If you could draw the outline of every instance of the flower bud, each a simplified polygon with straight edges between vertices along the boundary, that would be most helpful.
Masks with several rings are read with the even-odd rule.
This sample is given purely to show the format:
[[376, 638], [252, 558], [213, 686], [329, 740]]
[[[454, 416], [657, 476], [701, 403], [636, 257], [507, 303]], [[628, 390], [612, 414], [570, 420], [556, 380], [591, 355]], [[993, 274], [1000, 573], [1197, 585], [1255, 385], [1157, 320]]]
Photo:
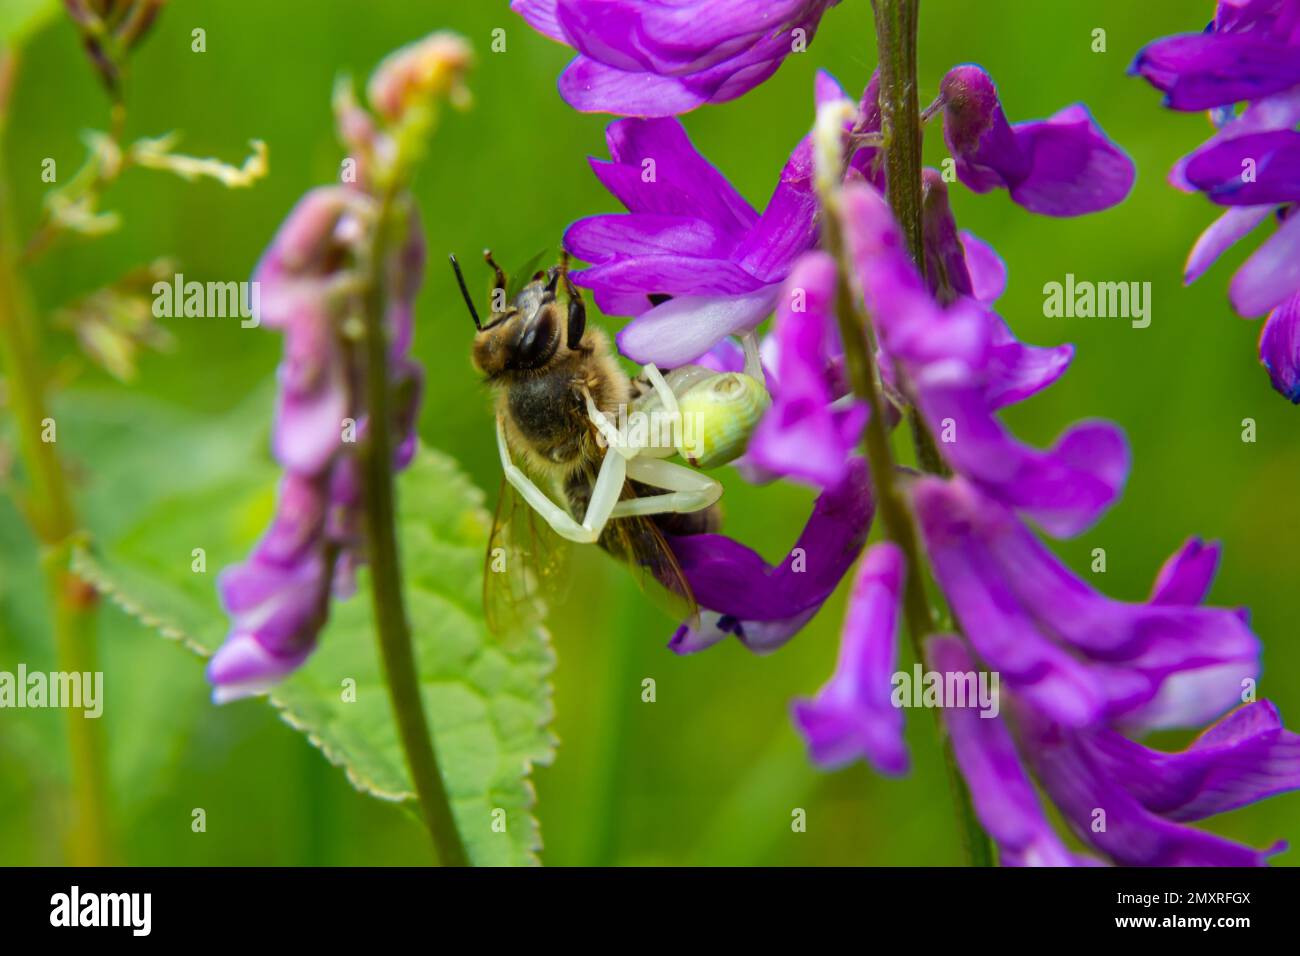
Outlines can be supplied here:
[[400, 120], [413, 105], [446, 96], [457, 107], [468, 104], [469, 94], [464, 82], [464, 77], [472, 61], [472, 51], [463, 38], [448, 32], [437, 32], [389, 55], [374, 71], [367, 87], [367, 94], [372, 107], [383, 119], [393, 122]]

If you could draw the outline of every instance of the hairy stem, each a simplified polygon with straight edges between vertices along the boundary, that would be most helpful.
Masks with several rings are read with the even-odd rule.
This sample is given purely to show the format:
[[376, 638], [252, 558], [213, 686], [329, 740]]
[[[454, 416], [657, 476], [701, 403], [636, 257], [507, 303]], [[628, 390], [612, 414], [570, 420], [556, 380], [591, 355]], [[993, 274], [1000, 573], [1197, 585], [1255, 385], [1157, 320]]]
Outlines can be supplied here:
[[[877, 33], [882, 123], [884, 129], [888, 203], [902, 230], [911, 258], [923, 278], [925, 269], [922, 220], [922, 147], [923, 125], [919, 107], [917, 45], [919, 0], [873, 0]], [[925, 589], [925, 567], [911, 510], [894, 483], [889, 444], [881, 411], [883, 406], [874, 367], [869, 363], [865, 384], [871, 415], [866, 437], [869, 458], [882, 457], [882, 465], [872, 469], [887, 473], [888, 487], [877, 484], [886, 531], [906, 554], [908, 572], [904, 598], [906, 620], [917, 660], [925, 662], [923, 638], [934, 630], [935, 621]], [[939, 729], [944, 742], [945, 761], [969, 860], [974, 865], [992, 865], [993, 856], [988, 837], [979, 824], [970, 797], [940, 720]], [[919, 466], [927, 473], [945, 475], [950, 473], [919, 410], [908, 408], [908, 421]], [[861, 328], [867, 318], [852, 311], [856, 300], [848, 293], [849, 314], [840, 313], [843, 338], [865, 352]], [[841, 296], [848, 291], [844, 281]]]
[[[0, 347], [7, 378], [7, 393], [28, 486], [20, 504], [41, 546], [41, 565], [50, 602], [57, 667], [62, 672], [95, 673], [96, 667], [95, 643], [97, 618], [95, 592], [69, 570], [72, 544], [79, 527], [63, 465], [56, 448], [57, 424], [48, 413], [46, 395], [47, 377], [40, 361], [37, 330], [27, 290], [18, 274], [19, 245], [8, 188], [8, 178], [0, 161]], [[104, 736], [98, 719], [86, 717], [80, 709], [67, 710], [74, 818], [66, 837], [68, 857], [75, 865], [104, 865], [112, 862]], [[6, 147], [0, 126], [0, 160]]]
[[395, 533], [395, 498], [392, 463], [393, 451], [388, 373], [388, 343], [385, 328], [385, 265], [390, 236], [395, 227], [391, 188], [382, 199], [369, 255], [369, 284], [365, 311], [367, 440], [364, 452], [364, 493], [374, 613], [386, 681], [403, 749], [439, 863], [445, 866], [468, 866], [469, 862], [449, 802], [425, 714], [402, 589], [400, 560]]

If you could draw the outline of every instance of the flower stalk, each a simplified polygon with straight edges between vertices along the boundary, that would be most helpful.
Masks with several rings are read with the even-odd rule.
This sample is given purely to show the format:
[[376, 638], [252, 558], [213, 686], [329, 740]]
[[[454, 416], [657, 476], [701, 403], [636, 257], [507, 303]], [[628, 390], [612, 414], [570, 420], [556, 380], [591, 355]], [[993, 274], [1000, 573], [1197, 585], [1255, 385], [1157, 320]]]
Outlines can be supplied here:
[[[876, 24], [880, 81], [880, 102], [884, 140], [887, 200], [904, 233], [909, 253], [923, 277], [925, 270], [922, 221], [922, 148], [924, 119], [919, 108], [917, 42], [919, 0], [872, 0]], [[911, 408], [906, 412], [918, 463], [926, 473], [946, 475], [950, 472], [918, 410]]]
[[[926, 570], [914, 519], [896, 479], [897, 471], [886, 425], [885, 402], [873, 356], [871, 325], [848, 278], [852, 267], [847, 255], [836, 208], [827, 203], [823, 244], [839, 265], [836, 304], [836, 314], [845, 351], [846, 364], [854, 394], [865, 401], [870, 409], [863, 442], [885, 536], [899, 547], [905, 559], [903, 616], [916, 659], [925, 664], [924, 640], [935, 630], [935, 619], [925, 587]], [[993, 861], [988, 839], [977, 820], [967, 788], [945, 736], [944, 741], [945, 763], [969, 859], [973, 865], [991, 866]]]
[[[870, 412], [863, 439], [885, 536], [899, 547], [905, 562], [903, 616], [916, 659], [926, 663], [924, 641], [937, 627], [926, 589], [926, 567], [914, 519], [903, 491], [898, 484], [885, 413], [885, 399], [874, 357], [875, 344], [870, 321], [849, 278], [853, 272], [839, 218], [840, 212], [836, 194], [839, 177], [818, 176], [824, 209], [823, 245], [840, 266], [835, 309], [845, 352], [846, 366], [853, 392], [866, 403]], [[873, 0], [877, 25], [881, 81], [880, 92], [887, 177], [887, 197], [903, 231], [910, 255], [920, 270], [924, 267], [922, 225], [921, 124], [917, 91], [916, 50], [917, 0]], [[947, 771], [970, 863], [977, 865], [993, 865], [988, 837], [978, 823], [968, 791], [940, 723]], [[916, 407], [906, 410], [920, 466], [929, 473], [946, 474], [947, 469]]]
[[384, 672], [402, 746], [440, 866], [468, 866], [469, 862], [454, 819], [428, 725], [419, 686], [409, 624], [401, 584], [401, 568], [395, 533], [395, 498], [392, 468], [393, 448], [388, 373], [388, 344], [384, 326], [385, 300], [383, 265], [387, 258], [390, 236], [396, 228], [392, 186], [384, 190], [368, 256], [369, 278], [365, 304], [366, 398], [369, 415], [368, 442], [363, 452], [364, 486], [363, 496], [371, 572], [372, 603]]
[[[71, 552], [79, 527], [66, 474], [54, 441], [47, 440], [47, 376], [40, 363], [36, 325], [28, 292], [17, 270], [20, 254], [7, 177], [0, 167], [0, 350], [7, 379], [7, 396], [18, 437], [19, 453], [29, 480], [21, 508], [41, 546], [41, 563], [52, 614], [53, 635], [58, 669], [65, 672], [95, 672], [97, 604], [94, 592], [70, 570]], [[94, 866], [112, 863], [105, 742], [100, 722], [73, 708], [67, 711], [75, 820], [66, 835], [67, 852], [73, 865]], [[4, 128], [0, 122], [0, 157], [4, 147]], [[0, 118], [7, 113], [0, 105]]]

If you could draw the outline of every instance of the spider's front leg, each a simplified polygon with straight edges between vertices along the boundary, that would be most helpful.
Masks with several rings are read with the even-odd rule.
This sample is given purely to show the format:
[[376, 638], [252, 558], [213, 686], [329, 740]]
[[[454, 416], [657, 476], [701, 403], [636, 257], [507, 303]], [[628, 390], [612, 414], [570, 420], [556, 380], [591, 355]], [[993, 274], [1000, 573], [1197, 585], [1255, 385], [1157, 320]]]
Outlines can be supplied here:
[[626, 475], [626, 459], [621, 455], [607, 453], [604, 457], [581, 525], [566, 510], [556, 503], [519, 468], [512, 461], [502, 419], [498, 418], [496, 430], [500, 457], [505, 477], [531, 507], [562, 537], [578, 543], [594, 543], [598, 540], [622, 493]]

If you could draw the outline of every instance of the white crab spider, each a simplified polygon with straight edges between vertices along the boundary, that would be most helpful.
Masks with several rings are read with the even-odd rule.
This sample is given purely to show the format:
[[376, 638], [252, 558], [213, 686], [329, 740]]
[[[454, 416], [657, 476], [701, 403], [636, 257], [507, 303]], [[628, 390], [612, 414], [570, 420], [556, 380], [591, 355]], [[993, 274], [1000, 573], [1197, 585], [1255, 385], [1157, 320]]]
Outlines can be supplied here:
[[[714, 504], [722, 494], [722, 484], [696, 469], [667, 460], [674, 452], [691, 461], [685, 449], [670, 444], [634, 444], [595, 404], [591, 394], [584, 389], [588, 416], [605, 440], [606, 451], [581, 523], [531, 480], [511, 459], [503, 421], [498, 417], [496, 425], [498, 448], [505, 477], [533, 509], [562, 537], [578, 543], [596, 543], [610, 518], [700, 511]], [[651, 363], [641, 369], [653, 390], [637, 400], [635, 408], [644, 411], [656, 403], [671, 420], [680, 422], [684, 414], [700, 414], [702, 430], [713, 437], [717, 451], [691, 462], [699, 467], [710, 467], [736, 457], [768, 402], [756, 338], [752, 332], [742, 338], [745, 354], [744, 374], [716, 373], [699, 366], [688, 366], [674, 371], [675, 386]], [[665, 493], [620, 500], [627, 479], [660, 489]]]

